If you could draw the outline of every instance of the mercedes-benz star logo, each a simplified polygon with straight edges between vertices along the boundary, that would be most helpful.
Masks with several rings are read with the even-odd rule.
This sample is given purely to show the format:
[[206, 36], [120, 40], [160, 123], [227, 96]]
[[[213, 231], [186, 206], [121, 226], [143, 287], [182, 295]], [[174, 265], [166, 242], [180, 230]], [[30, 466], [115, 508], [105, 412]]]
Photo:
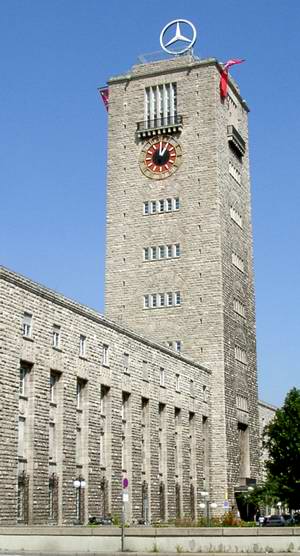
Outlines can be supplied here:
[[[194, 26], [190, 21], [183, 19], [178, 19], [170, 22], [164, 27], [160, 35], [160, 44], [163, 50], [171, 54], [181, 54], [187, 51], [192, 48], [196, 40], [197, 35], [196, 30]], [[168, 42], [164, 43], [164, 37], [166, 33], [172, 26], [176, 26], [175, 34]], [[180, 25], [181, 23], [191, 28], [192, 32], [192, 36], [191, 38], [182, 34], [181, 32]], [[182, 48], [180, 44], [179, 45], [179, 48], [167, 48], [173, 45], [175, 45], [179, 43], [183, 43], [187, 43], [188, 45]]]

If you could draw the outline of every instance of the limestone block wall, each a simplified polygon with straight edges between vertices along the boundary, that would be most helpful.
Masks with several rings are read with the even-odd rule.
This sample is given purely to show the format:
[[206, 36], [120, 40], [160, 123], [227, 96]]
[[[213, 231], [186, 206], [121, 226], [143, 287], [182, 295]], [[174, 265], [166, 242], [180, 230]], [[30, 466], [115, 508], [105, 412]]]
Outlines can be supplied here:
[[[230, 494], [232, 498], [234, 486], [243, 485], [246, 478], [259, 478], [259, 436], [258, 413], [258, 390], [256, 352], [255, 299], [253, 269], [250, 177], [249, 162], [248, 108], [239, 96], [239, 92], [231, 81], [227, 100], [217, 103], [218, 168], [218, 180], [221, 208], [220, 212], [221, 230], [224, 313], [224, 366], [225, 388], [226, 428], [227, 443], [231, 464], [228, 470]], [[228, 143], [228, 128], [232, 124], [245, 142], [245, 152], [243, 156]], [[243, 426], [247, 435], [247, 452], [248, 463], [242, 471], [240, 463], [241, 456], [240, 451], [238, 426]], [[218, 86], [218, 76], [216, 76], [216, 89]]]
[[262, 443], [264, 429], [270, 422], [275, 416], [276, 411], [277, 407], [263, 401], [259, 401], [258, 407], [259, 415], [259, 419], [260, 441], [261, 439], [260, 448], [260, 474], [261, 480], [264, 480], [266, 475], [264, 467], [264, 463], [268, 457], [268, 452], [263, 448]]
[[[203, 367], [108, 320], [97, 312], [1, 267], [0, 272], [1, 313], [0, 318], [1, 401], [0, 412], [1, 425], [0, 434], [0, 524], [72, 524], [87, 521], [89, 515], [120, 514], [122, 506], [122, 480], [127, 477], [129, 483], [125, 505], [126, 518], [129, 523], [144, 518], [146, 501], [142, 497], [142, 484], [147, 483], [147, 519], [153, 521], [162, 518], [160, 486], [164, 485], [165, 519], [174, 518], [176, 513], [199, 513], [200, 492], [203, 488], [203, 416], [210, 420], [210, 399], [202, 392], [210, 390], [210, 373]], [[163, 448], [160, 455], [159, 436], [161, 428], [159, 410], [160, 404], [164, 405], [166, 414]], [[175, 453], [175, 413], [180, 415], [180, 450]], [[32, 316], [30, 335], [24, 335], [23, 327], [24, 312]], [[148, 428], [144, 439], [142, 405], [148, 406]], [[59, 343], [54, 347], [53, 326], [60, 327]], [[190, 485], [195, 487], [194, 508], [191, 508]], [[20, 368], [25, 368], [22, 396]], [[21, 488], [20, 477], [26, 477], [26, 488]], [[26, 419], [20, 434], [20, 416]], [[194, 418], [194, 429], [189, 428], [190, 419]], [[74, 487], [74, 480], [80, 481], [80, 489]], [[176, 483], [180, 494], [176, 499]], [[23, 404], [29, 404], [25, 413]], [[161, 468], [167, 470], [163, 476]]]
[[[128, 74], [115, 77], [109, 81], [110, 101], [108, 138], [106, 294], [106, 315], [165, 345], [180, 340], [183, 354], [212, 370], [211, 460], [214, 469], [211, 486], [214, 498], [219, 504], [228, 499], [234, 503], [234, 490], [247, 478], [257, 478], [258, 441], [257, 387], [252, 242], [248, 148], [247, 109], [234, 82], [230, 81], [230, 100], [222, 103], [219, 93], [220, 67], [216, 60], [197, 60], [188, 56], [165, 61], [134, 66]], [[138, 139], [136, 132], [137, 121], [143, 120], [145, 88], [176, 82], [177, 96], [177, 112], [183, 119], [182, 130], [173, 135], [182, 146], [182, 162], [176, 173], [160, 181], [147, 178], [141, 171], [138, 163], [141, 150], [147, 139]], [[181, 294], [180, 306], [144, 309], [142, 301], [145, 294], [177, 291]], [[149, 261], [143, 261], [143, 249], [148, 246], [168, 245], [180, 243], [181, 255], [177, 258]], [[179, 210], [143, 215], [143, 203], [167, 198], [180, 200]], [[246, 143], [246, 152], [242, 160], [229, 147], [227, 125], [234, 125]], [[238, 429], [239, 421], [247, 433], [249, 463], [246, 476], [241, 477], [239, 445], [243, 431]], [[244, 272], [239, 271], [232, 263], [233, 252], [244, 262]], [[247, 362], [236, 361], [235, 346], [244, 351]], [[237, 314], [233, 307], [236, 298], [244, 306], [244, 315]], [[241, 397], [246, 399], [242, 409], [238, 405]], [[240, 216], [242, 227], [235, 222]], [[230, 209], [235, 209], [234, 221]]]

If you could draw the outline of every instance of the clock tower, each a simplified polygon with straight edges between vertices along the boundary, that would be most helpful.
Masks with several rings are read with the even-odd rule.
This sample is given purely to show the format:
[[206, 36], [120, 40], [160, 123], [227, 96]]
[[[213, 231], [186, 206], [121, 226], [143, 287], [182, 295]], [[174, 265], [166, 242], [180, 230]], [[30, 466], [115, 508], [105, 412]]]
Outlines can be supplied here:
[[109, 124], [107, 198], [107, 233], [105, 311], [108, 317], [208, 368], [212, 371], [211, 405], [208, 427], [210, 436], [209, 471], [203, 473], [203, 490], [209, 491], [210, 499], [218, 504], [218, 512], [223, 513], [223, 506], [234, 504], [236, 492], [245, 488], [257, 478], [259, 461], [254, 297], [247, 119], [248, 109], [235, 83], [230, 79], [227, 99], [220, 99], [219, 84], [222, 67], [216, 59], [200, 60], [189, 53], [162, 61], [137, 64], [126, 74], [113, 77], [109, 82]]

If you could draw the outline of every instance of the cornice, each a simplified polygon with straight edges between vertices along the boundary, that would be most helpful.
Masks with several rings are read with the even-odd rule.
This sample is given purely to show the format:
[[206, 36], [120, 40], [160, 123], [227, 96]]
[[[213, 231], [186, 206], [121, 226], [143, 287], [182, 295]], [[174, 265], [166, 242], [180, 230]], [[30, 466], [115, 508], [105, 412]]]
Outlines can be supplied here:
[[262, 401], [263, 400], [258, 400], [258, 406], [260, 406], [264, 407], [273, 411], [275, 411], [279, 408], [278, 407], [266, 402]]
[[200, 369], [210, 375], [211, 371], [199, 364], [159, 344], [144, 337], [129, 329], [125, 328], [103, 316], [95, 310], [90, 308], [70, 299], [59, 293], [33, 281], [0, 265], [0, 280], [10, 283], [54, 304], [58, 305], [98, 324], [100, 324], [130, 338], [162, 352], [193, 367]]
[[[131, 81], [142, 79], [146, 77], [154, 77], [162, 75], [188, 71], [202, 67], [215, 66], [220, 74], [224, 66], [215, 58], [210, 58], [201, 60], [190, 56], [180, 57], [159, 61], [151, 62], [143, 64], [134, 65], [129, 73], [111, 77], [108, 81], [108, 86], [112, 86], [116, 84], [126, 83], [127, 84]], [[250, 109], [245, 100], [242, 98], [237, 85], [229, 73], [228, 85], [240, 101], [244, 109], [249, 113]], [[173, 68], [171, 64], [174, 64]]]

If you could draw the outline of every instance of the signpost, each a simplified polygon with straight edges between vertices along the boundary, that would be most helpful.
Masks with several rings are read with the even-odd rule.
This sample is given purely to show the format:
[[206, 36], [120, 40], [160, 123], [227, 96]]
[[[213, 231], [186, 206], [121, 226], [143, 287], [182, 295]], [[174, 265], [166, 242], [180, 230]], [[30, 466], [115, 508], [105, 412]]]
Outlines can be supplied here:
[[125, 478], [122, 481], [122, 519], [121, 540], [121, 549], [122, 553], [124, 551], [125, 533], [125, 504], [129, 499], [129, 495], [127, 490], [128, 486], [128, 480], [129, 479]]

